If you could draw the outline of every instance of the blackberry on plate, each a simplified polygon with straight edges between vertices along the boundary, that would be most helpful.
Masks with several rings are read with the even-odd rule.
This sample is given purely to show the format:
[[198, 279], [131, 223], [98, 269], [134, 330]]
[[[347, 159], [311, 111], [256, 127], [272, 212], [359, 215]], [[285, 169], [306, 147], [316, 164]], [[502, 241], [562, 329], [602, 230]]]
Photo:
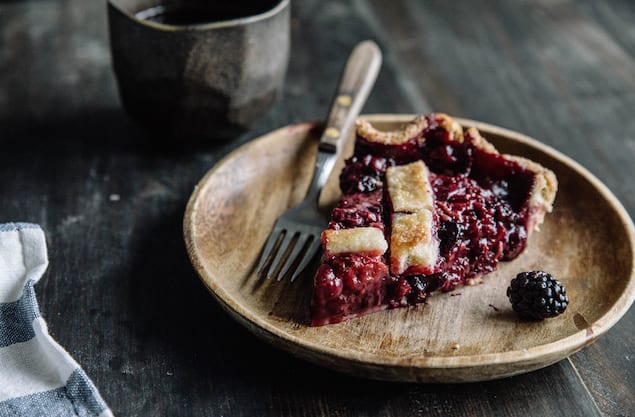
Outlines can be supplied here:
[[513, 310], [522, 318], [534, 320], [542, 320], [550, 317], [554, 317], [564, 312], [569, 302], [565, 287], [551, 275], [543, 271], [520, 272], [511, 282], [507, 290], [507, 296], [512, 304]]

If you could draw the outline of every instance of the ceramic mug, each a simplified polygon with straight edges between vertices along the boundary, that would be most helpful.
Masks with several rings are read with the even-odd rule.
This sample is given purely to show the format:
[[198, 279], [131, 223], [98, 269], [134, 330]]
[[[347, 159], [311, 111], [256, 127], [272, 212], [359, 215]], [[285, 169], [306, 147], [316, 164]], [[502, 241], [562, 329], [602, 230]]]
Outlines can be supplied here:
[[108, 0], [108, 15], [112, 61], [122, 103], [129, 115], [151, 130], [178, 138], [226, 139], [241, 134], [270, 108], [282, 86], [288, 62], [290, 43], [289, 23], [290, 17], [289, 0], [239, 0], [221, 1], [199, 0]]

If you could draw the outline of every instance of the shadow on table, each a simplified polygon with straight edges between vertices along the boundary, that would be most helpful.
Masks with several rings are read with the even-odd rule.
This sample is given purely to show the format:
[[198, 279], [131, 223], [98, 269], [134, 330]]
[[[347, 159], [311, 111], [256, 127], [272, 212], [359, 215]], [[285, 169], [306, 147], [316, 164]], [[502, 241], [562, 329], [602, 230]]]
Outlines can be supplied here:
[[[238, 376], [242, 371], [252, 376], [262, 372], [263, 378], [273, 363], [287, 358], [263, 344], [230, 318], [221, 308], [199, 279], [188, 258], [184, 244], [182, 228], [183, 214], [185, 210], [184, 204], [149, 228], [137, 231], [138, 240], [131, 272], [130, 292], [133, 311], [139, 323], [139, 334], [135, 335], [145, 343], [162, 346], [176, 362], [188, 368], [181, 370], [193, 377], [201, 378], [211, 374], [218, 376]], [[263, 360], [263, 356], [274, 356]]]
[[61, 157], [65, 155], [113, 154], [128, 153], [146, 155], [159, 155], [188, 153], [201, 150], [212, 150], [231, 141], [224, 140], [206, 142], [181, 140], [148, 132], [128, 118], [121, 108], [114, 107], [76, 113], [56, 115], [41, 119], [33, 116], [0, 120], [0, 142], [3, 152], [37, 154]]

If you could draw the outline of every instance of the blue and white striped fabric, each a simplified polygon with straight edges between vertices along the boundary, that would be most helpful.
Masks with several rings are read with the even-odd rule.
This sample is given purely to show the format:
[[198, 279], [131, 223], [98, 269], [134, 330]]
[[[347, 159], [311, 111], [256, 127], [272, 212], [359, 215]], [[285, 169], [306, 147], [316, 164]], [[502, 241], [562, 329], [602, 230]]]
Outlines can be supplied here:
[[112, 414], [92, 383], [80, 367], [62, 347], [53, 340], [41, 315], [35, 297], [33, 285], [40, 279], [48, 265], [45, 237], [40, 227], [34, 224], [20, 223], [0, 224], [0, 417], [11, 416], [50, 416], [108, 417]]

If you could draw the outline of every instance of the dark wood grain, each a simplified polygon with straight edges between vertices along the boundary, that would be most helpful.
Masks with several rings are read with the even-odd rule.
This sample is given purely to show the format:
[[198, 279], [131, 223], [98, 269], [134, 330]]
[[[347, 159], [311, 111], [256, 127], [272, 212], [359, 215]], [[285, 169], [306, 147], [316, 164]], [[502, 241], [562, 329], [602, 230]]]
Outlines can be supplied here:
[[598, 342], [548, 369], [504, 380], [464, 385], [424, 385], [383, 383], [350, 378], [297, 360], [258, 341], [220, 309], [199, 281], [186, 256], [181, 230], [184, 207], [195, 183], [218, 160], [238, 146], [274, 128], [294, 122], [324, 118], [343, 63], [354, 43], [373, 38], [384, 51], [384, 66], [364, 111], [370, 113], [418, 113], [435, 110], [500, 125], [534, 136], [579, 161], [609, 186], [632, 216], [635, 211], [635, 117], [635, 34], [633, 27], [635, 4], [631, 1], [483, 1], [475, 8], [473, 1], [293, 1], [292, 55], [283, 96], [253, 130], [231, 142], [204, 147], [185, 144], [162, 144], [132, 124], [122, 112], [110, 66], [104, 3], [80, 0], [0, 2], [0, 205], [0, 221], [29, 221], [39, 223], [46, 232], [51, 266], [35, 290], [52, 335], [85, 367], [116, 415], [346, 416], [461, 415], [503, 416], [542, 415], [569, 416], [635, 416], [635, 369], [632, 352], [635, 317], [633, 309]]
[[[427, 5], [412, 1], [391, 9], [389, 14], [381, 13], [380, 2], [374, 2], [375, 17], [382, 27], [401, 28], [384, 32], [398, 57], [409, 71], [403, 74], [416, 80], [422, 78], [422, 95], [426, 96], [434, 109], [447, 109], [456, 114], [500, 124], [528, 133], [561, 150], [585, 165], [612, 189], [632, 214], [634, 206], [631, 193], [635, 169], [628, 159], [632, 157], [635, 126], [629, 115], [635, 107], [635, 64], [632, 40], [616, 27], [633, 14], [633, 4], [625, 2], [599, 5], [593, 2], [541, 2], [533, 5], [499, 2], [496, 7], [486, 7], [478, 11], [456, 7], [444, 2]], [[632, 310], [610, 334], [614, 336], [601, 339], [599, 343], [573, 356], [572, 360], [596, 401], [607, 415], [632, 415], [635, 411], [635, 370], [626, 347], [633, 344], [633, 337], [625, 330], [632, 326], [635, 319]], [[430, 65], [433, 73], [430, 79], [426, 70]], [[445, 36], [438, 36], [441, 29]]]

